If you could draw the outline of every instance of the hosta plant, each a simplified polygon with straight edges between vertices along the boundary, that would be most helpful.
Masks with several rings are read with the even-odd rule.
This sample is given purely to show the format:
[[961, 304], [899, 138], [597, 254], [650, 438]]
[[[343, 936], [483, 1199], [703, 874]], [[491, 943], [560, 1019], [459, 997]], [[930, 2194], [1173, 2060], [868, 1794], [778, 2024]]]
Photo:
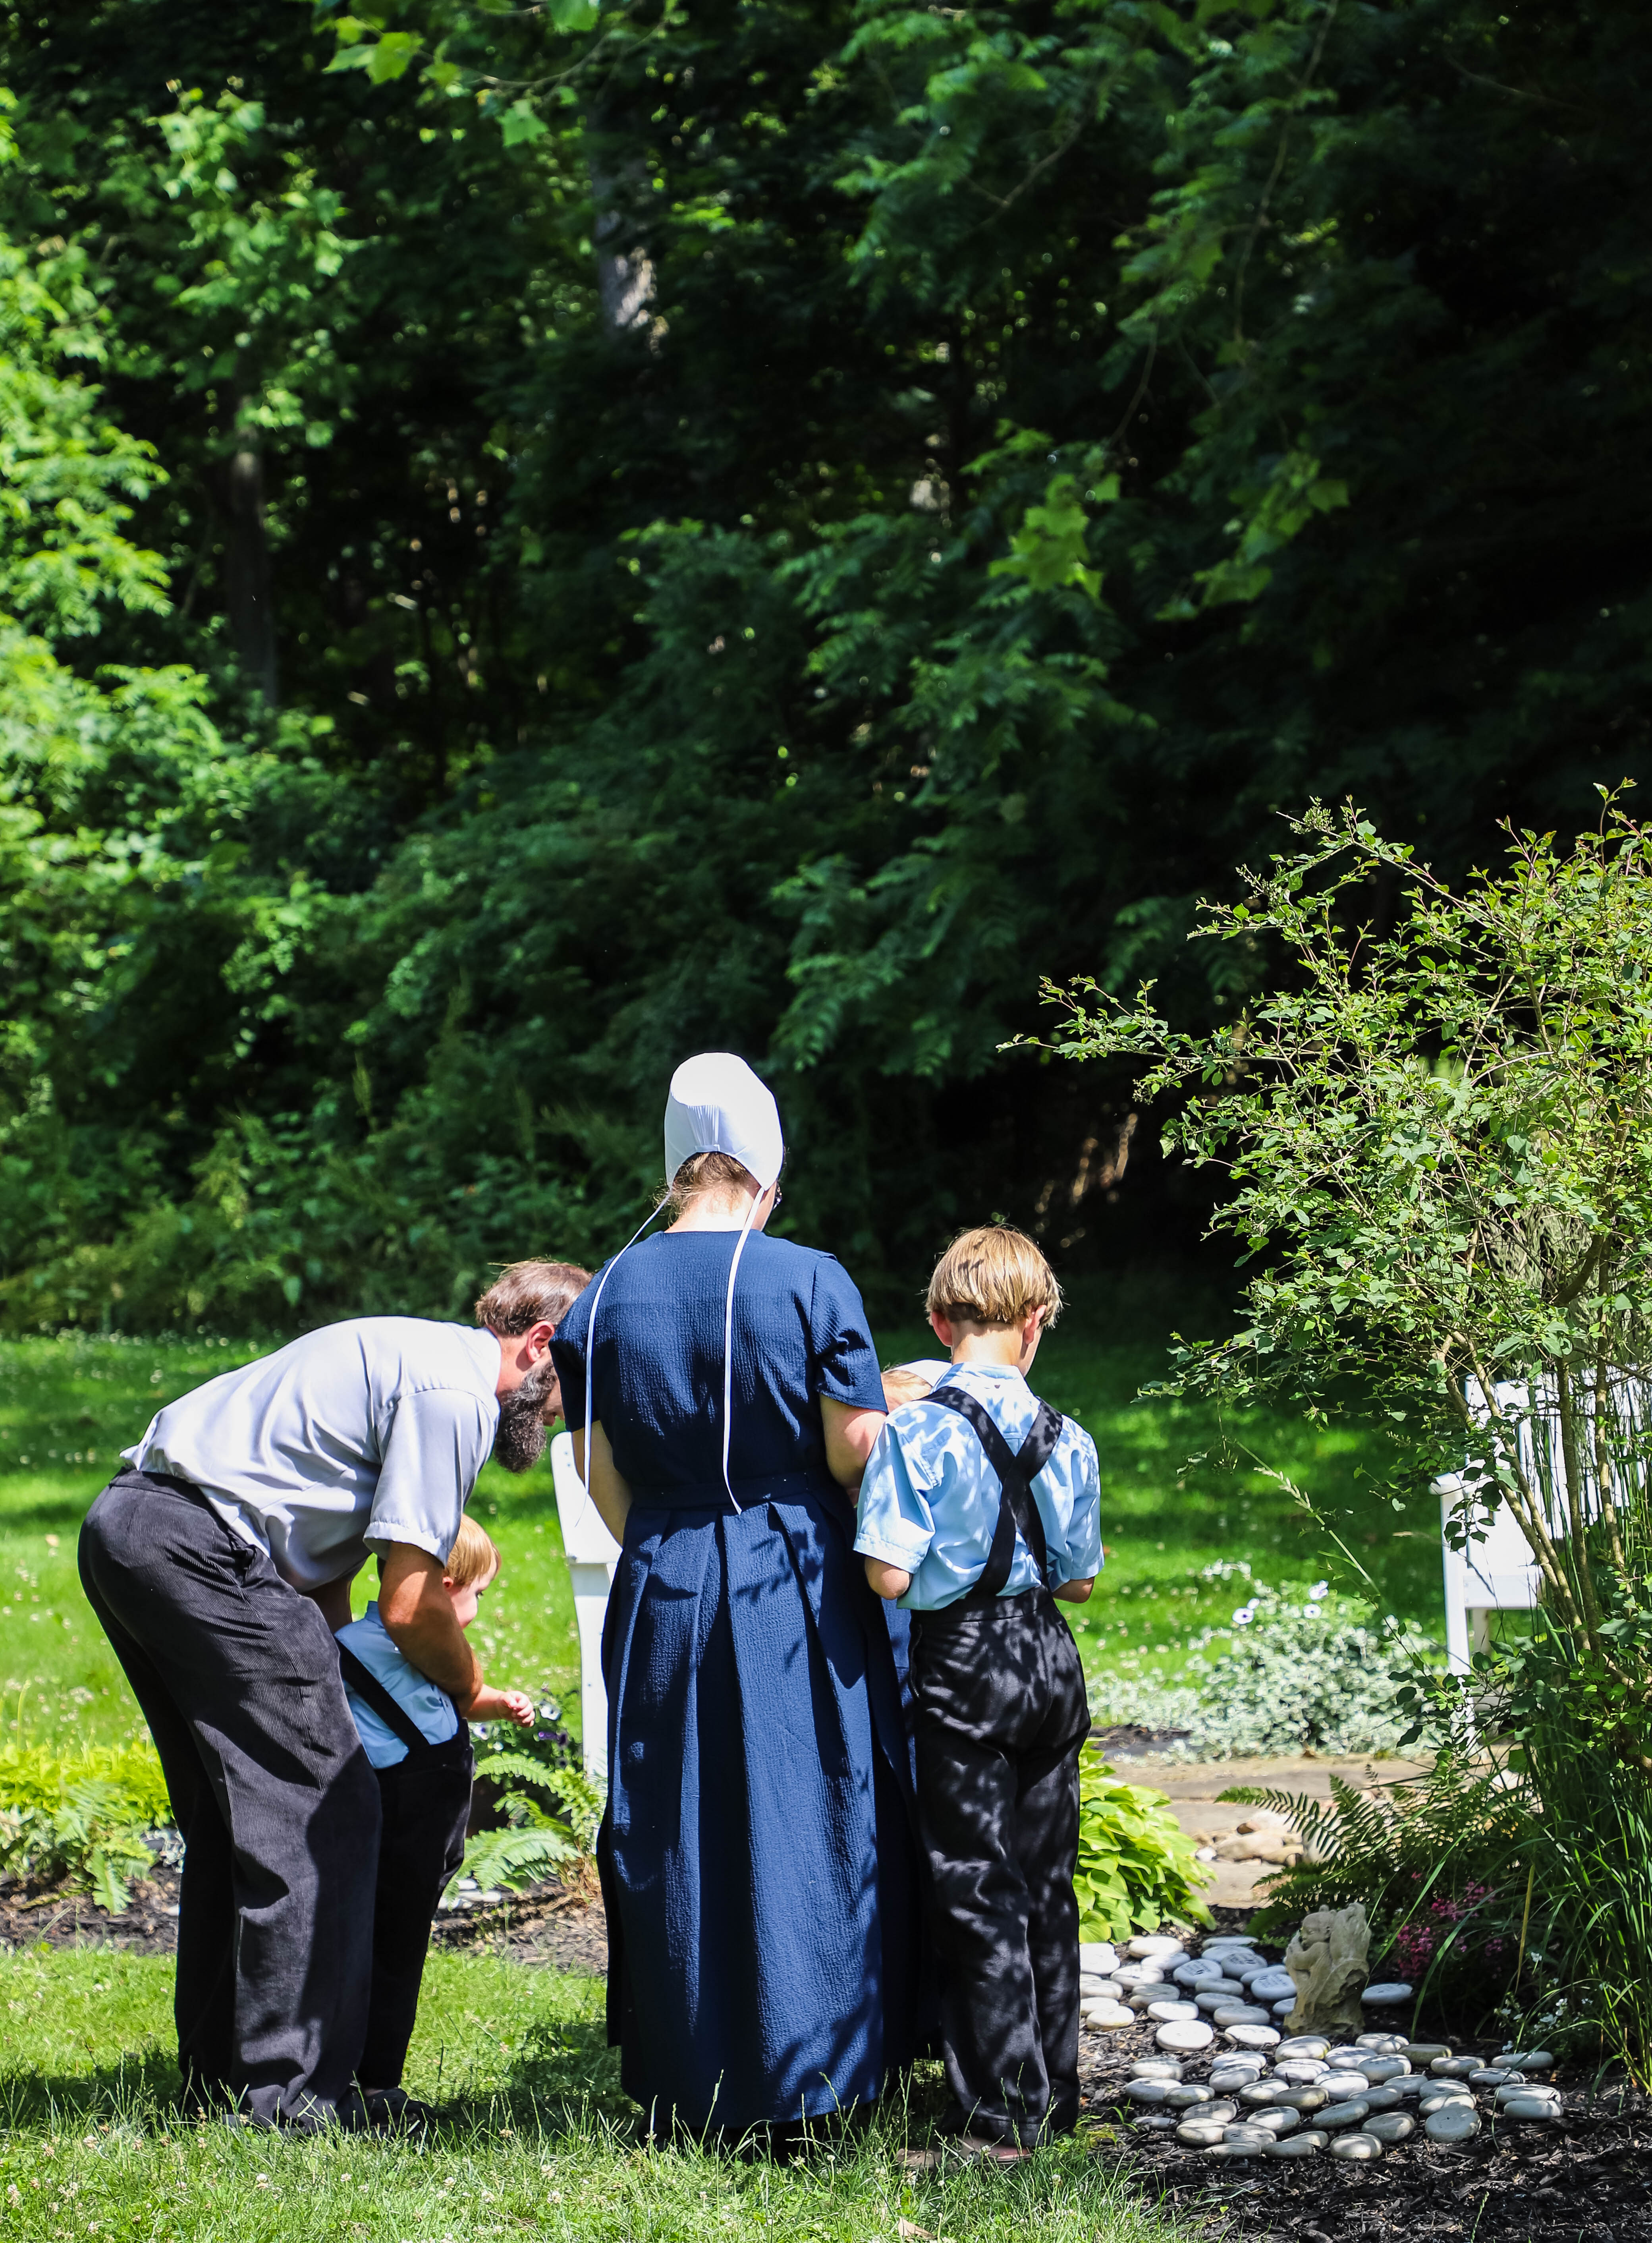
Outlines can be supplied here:
[[1165, 1794], [1124, 1782], [1091, 1749], [1080, 1758], [1080, 1830], [1075, 1885], [1080, 1910], [1080, 1938], [1086, 1941], [1118, 1940], [1169, 1922], [1209, 1923], [1210, 1913], [1196, 1890], [1212, 1874], [1195, 1857], [1193, 1842], [1180, 1830]]

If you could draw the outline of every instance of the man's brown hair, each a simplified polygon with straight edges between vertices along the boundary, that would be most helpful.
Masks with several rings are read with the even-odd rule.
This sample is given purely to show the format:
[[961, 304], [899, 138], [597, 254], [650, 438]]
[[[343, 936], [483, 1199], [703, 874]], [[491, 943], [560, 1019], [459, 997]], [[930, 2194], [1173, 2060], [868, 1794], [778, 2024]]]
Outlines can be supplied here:
[[937, 1263], [930, 1282], [925, 1305], [929, 1313], [951, 1323], [969, 1323], [996, 1329], [1017, 1324], [1033, 1310], [1044, 1308], [1045, 1327], [1055, 1323], [1064, 1300], [1060, 1285], [1045, 1258], [1031, 1239], [1009, 1225], [991, 1225], [970, 1229], [957, 1234]]
[[503, 1266], [489, 1289], [475, 1303], [473, 1311], [477, 1323], [501, 1337], [518, 1337], [542, 1321], [558, 1326], [574, 1301], [590, 1283], [590, 1273], [570, 1263], [528, 1260]]

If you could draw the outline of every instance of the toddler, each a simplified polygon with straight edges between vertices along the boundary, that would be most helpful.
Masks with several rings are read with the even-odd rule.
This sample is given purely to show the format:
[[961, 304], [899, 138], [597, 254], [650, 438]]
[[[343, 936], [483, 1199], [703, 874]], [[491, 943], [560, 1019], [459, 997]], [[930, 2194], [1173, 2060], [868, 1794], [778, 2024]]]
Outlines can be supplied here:
[[856, 1545], [874, 1591], [911, 1613], [910, 1684], [920, 1830], [931, 1875], [941, 1976], [941, 2041], [952, 2104], [944, 2125], [1013, 2159], [1036, 2140], [1073, 2129], [1078, 2113], [1078, 1915], [1073, 1884], [1078, 1833], [1078, 1755], [1091, 1723], [1078, 1650], [1053, 1600], [1085, 1601], [1100, 1563], [1098, 1462], [1092, 1441], [1031, 1393], [1025, 1377], [1062, 1298], [1054, 1274], [1033, 1243], [1007, 1226], [964, 1232], [937, 1265], [927, 1296], [931, 1327], [952, 1358], [926, 1398], [901, 1401], [877, 1437], [861, 1485]]
[[[372, 2114], [393, 2119], [419, 2117], [400, 2085], [413, 2030], [432, 1923], [442, 1890], [462, 1862], [474, 1766], [467, 1729], [453, 1699], [412, 1665], [394, 1644], [373, 1602], [337, 1636], [348, 1704], [380, 1789], [382, 1819], [376, 1890], [368, 2027], [358, 2073]], [[478, 1614], [479, 1600], [499, 1571], [500, 1555], [487, 1533], [467, 1514], [447, 1559], [442, 1583], [460, 1627], [467, 1629]], [[503, 1718], [525, 1727], [534, 1718], [533, 1703], [523, 1693], [483, 1688], [466, 1709], [466, 1720]]]

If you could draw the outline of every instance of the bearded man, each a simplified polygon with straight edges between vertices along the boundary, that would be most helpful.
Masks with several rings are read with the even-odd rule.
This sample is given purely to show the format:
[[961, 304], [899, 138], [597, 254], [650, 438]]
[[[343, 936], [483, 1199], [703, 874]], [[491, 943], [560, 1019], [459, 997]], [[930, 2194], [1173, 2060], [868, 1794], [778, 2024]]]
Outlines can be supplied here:
[[489, 1453], [514, 1472], [537, 1461], [561, 1401], [549, 1343], [588, 1275], [566, 1263], [511, 1264], [474, 1307], [478, 1328], [400, 1317], [359, 1318], [320, 1329], [165, 1406], [88, 1514], [79, 1542], [81, 1579], [154, 1735], [184, 1843], [175, 2010], [186, 2105], [298, 2128], [372, 2123], [353, 2082], [366, 2025], [380, 1794], [345, 1699], [333, 1633], [351, 1620], [350, 1581], [372, 1553], [380, 1560], [379, 1615], [400, 1650], [465, 1711], [482, 1680], [441, 1580], [466, 1505]]

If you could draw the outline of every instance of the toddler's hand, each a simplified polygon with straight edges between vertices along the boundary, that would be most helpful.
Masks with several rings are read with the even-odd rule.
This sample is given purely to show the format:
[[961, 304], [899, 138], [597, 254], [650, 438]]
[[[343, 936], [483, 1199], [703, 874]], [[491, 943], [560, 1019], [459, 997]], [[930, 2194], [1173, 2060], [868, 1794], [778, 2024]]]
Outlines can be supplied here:
[[531, 1727], [535, 1716], [534, 1702], [526, 1694], [515, 1691], [503, 1691], [484, 1687], [463, 1711], [466, 1719], [471, 1722], [504, 1718], [520, 1727]]

